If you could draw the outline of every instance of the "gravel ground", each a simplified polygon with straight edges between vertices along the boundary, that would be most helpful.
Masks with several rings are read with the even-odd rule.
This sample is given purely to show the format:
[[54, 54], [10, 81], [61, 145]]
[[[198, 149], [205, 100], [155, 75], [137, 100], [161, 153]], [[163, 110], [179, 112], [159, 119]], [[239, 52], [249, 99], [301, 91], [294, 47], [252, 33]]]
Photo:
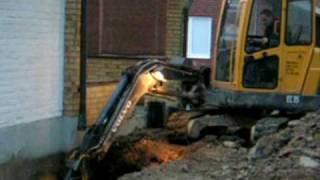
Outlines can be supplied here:
[[[294, 179], [298, 180], [303, 179], [320, 179], [320, 113], [311, 113], [303, 118], [289, 122], [288, 127], [274, 134], [261, 137], [252, 147], [242, 147], [234, 137], [228, 140], [214, 136], [207, 136], [199, 142], [186, 146], [187, 145], [177, 147], [183, 152], [183, 158], [173, 158], [168, 161], [155, 161], [155, 163], [147, 163], [141, 171], [127, 174], [119, 178], [121, 180], [147, 180], [151, 179], [158, 180], [203, 180], [212, 179], [231, 180], [235, 179], [239, 180], [244, 179], [258, 179], [262, 180], [266, 179]], [[161, 143], [166, 143], [163, 139]]]

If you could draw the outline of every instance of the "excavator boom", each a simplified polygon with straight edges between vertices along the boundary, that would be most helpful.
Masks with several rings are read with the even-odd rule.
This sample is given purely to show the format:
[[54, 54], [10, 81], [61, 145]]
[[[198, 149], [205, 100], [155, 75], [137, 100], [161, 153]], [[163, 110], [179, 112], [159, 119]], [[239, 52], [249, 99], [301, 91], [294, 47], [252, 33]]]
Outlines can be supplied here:
[[110, 100], [105, 107], [97, 120], [95, 125], [88, 130], [85, 135], [82, 143], [78, 150], [70, 157], [69, 170], [66, 176], [67, 180], [76, 179], [84, 161], [95, 158], [102, 159], [108, 151], [120, 127], [125, 121], [127, 117], [133, 110], [138, 101], [146, 94], [155, 91], [157, 86], [163, 81], [165, 81], [161, 75], [160, 70], [168, 69], [169, 71], [190, 76], [196, 76], [198, 71], [182, 66], [175, 65], [156, 60], [150, 60], [137, 64], [139, 65], [127, 69], [123, 74], [122, 78], [112, 96]]

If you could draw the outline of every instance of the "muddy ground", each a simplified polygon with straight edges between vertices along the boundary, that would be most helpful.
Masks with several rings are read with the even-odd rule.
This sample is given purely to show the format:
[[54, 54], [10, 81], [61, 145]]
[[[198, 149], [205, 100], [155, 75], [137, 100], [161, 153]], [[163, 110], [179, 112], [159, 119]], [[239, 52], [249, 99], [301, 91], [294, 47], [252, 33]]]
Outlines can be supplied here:
[[0, 166], [0, 180], [54, 180], [63, 179], [65, 172], [65, 161], [66, 157], [65, 154], [60, 153], [62, 154], [60, 154], [44, 157], [40, 159], [34, 160], [30, 160], [12, 159], [9, 164], [5, 164]]
[[92, 164], [94, 177], [93, 175], [92, 179], [109, 179], [132, 180], [166, 179], [175, 180], [196, 180], [219, 179], [223, 180], [242, 179], [298, 179], [320, 179], [320, 113], [310, 113], [305, 117], [288, 123], [288, 127], [276, 133], [262, 137], [254, 144], [248, 145], [246, 137], [234, 135], [209, 134], [196, 141], [190, 141], [185, 136], [177, 134], [169, 130], [158, 129], [148, 130], [139, 130], [127, 137], [119, 138], [102, 164]]
[[[92, 161], [90, 164], [91, 179], [101, 179], [112, 180], [116, 179], [125, 180], [207, 180], [211, 179], [226, 180], [244, 180], [248, 179], [273, 180], [289, 180], [320, 179], [320, 112], [309, 114], [303, 118], [291, 121], [287, 125], [287, 127], [276, 133], [264, 136], [259, 139], [253, 144], [248, 142], [248, 137], [243, 134], [222, 134], [214, 131], [197, 140], [190, 140], [182, 133], [168, 129], [159, 129], [137, 130], [129, 136], [118, 138], [103, 161], [99, 162]], [[3, 177], [6, 171], [0, 171], [0, 179], [63, 179], [62, 173], [66, 171], [61, 155], [55, 161], [43, 163], [42, 161], [36, 162], [31, 162], [32, 166], [40, 168], [27, 168], [24, 172], [11, 176]], [[15, 167], [9, 167], [10, 172]]]

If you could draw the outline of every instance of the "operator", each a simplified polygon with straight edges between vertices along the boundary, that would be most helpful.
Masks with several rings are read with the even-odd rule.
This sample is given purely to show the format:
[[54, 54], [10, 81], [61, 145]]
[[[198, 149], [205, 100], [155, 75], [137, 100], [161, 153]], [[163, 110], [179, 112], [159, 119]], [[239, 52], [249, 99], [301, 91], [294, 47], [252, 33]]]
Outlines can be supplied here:
[[278, 18], [275, 17], [271, 10], [267, 9], [265, 9], [260, 12], [260, 19], [265, 29], [264, 32], [264, 40], [263, 46], [266, 48], [274, 47], [278, 45], [280, 41], [279, 38], [280, 38], [279, 33], [279, 22]]

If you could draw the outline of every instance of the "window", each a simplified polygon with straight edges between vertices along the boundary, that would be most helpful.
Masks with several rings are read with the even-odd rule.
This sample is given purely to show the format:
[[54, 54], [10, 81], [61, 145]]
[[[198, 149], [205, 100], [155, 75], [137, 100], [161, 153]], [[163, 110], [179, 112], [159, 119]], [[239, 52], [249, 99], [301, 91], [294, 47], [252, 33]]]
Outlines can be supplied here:
[[312, 0], [289, 0], [288, 2], [287, 27], [286, 40], [287, 44], [292, 45], [307, 45], [311, 43], [312, 41], [312, 8]]
[[89, 56], [106, 56], [110, 55], [125, 56], [165, 56], [166, 32], [166, 0], [89, 0], [88, 5], [87, 30], [88, 34], [87, 44]]
[[255, 0], [251, 14], [250, 21], [249, 30], [248, 30], [246, 50], [249, 53], [260, 51], [266, 49], [273, 48], [277, 47], [280, 43], [281, 8], [282, 1], [276, 0]]
[[233, 0], [231, 1], [227, 1], [224, 11], [222, 23], [221, 30], [218, 42], [217, 60], [217, 64], [216, 79], [222, 81], [229, 82], [233, 80], [234, 72], [234, 66], [236, 57], [236, 53], [238, 38], [238, 34], [240, 23], [240, 16], [242, 12], [243, 7], [240, 0]]
[[268, 56], [270, 57], [266, 57], [256, 60], [252, 60], [248, 59], [245, 66], [244, 70], [243, 83], [244, 87], [249, 88], [256, 88], [273, 89], [277, 87], [278, 85], [278, 81], [279, 73], [278, 69], [279, 65], [279, 58], [276, 56]]
[[212, 48], [211, 50], [212, 44], [212, 18], [208, 17], [189, 17], [188, 28], [188, 39], [187, 56], [188, 58], [205, 59], [209, 59], [211, 58], [211, 54]]

